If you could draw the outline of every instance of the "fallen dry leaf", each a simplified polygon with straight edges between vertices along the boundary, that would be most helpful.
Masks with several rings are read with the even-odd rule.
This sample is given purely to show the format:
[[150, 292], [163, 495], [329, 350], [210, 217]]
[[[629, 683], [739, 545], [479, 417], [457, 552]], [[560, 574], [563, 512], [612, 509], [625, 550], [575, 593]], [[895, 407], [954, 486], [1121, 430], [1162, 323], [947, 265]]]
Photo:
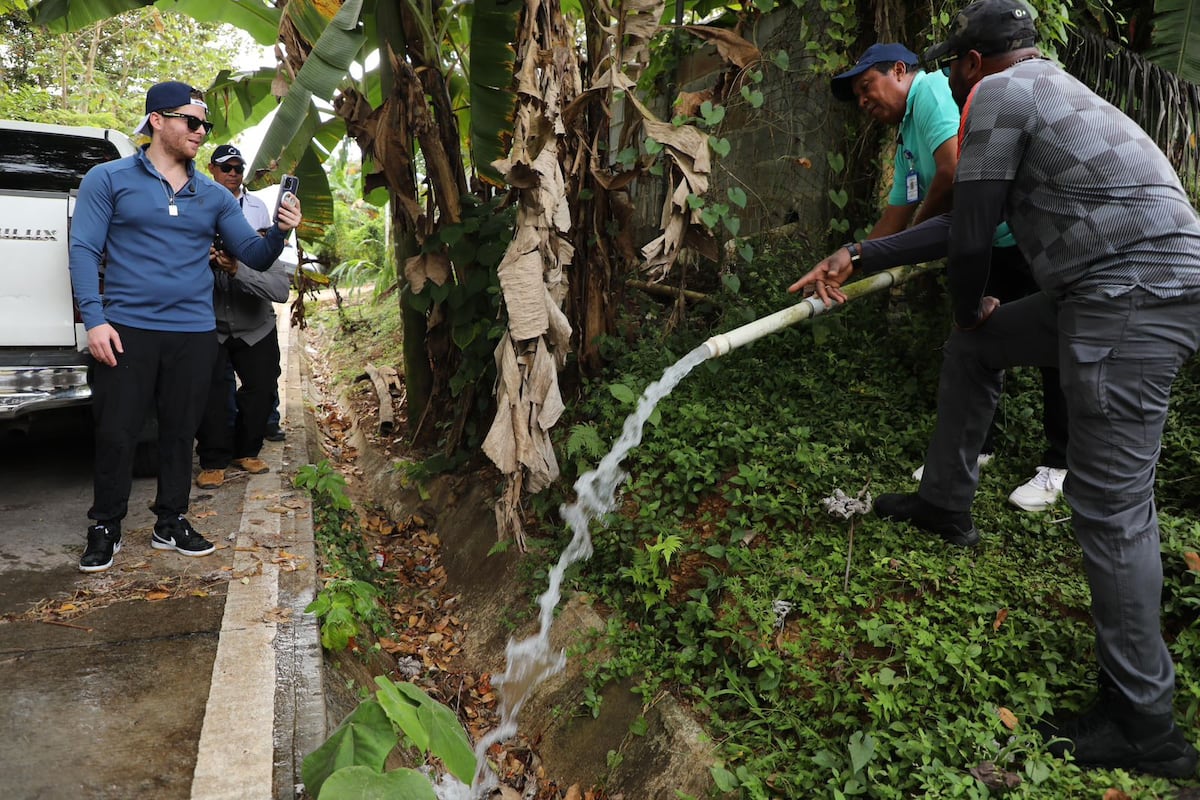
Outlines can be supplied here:
[[1193, 551], [1188, 551], [1184, 553], [1184, 558], [1190, 571], [1200, 574], [1200, 554]]
[[1114, 788], [1108, 788], [1103, 795], [1103, 800], [1130, 800], [1130, 796], [1120, 789]]
[[276, 607], [267, 612], [264, 616], [264, 622], [272, 622], [281, 624], [290, 622], [293, 611], [291, 607]]
[[993, 626], [993, 631], [998, 631], [1008, 616], [1008, 608], [1002, 608], [997, 611]]
[[149, 601], [156, 601], [165, 599], [170, 597], [170, 593], [162, 590], [156, 590], [145, 593], [145, 599]]
[[998, 710], [998, 714], [1002, 723], [1011, 731], [1016, 729], [1019, 723], [1015, 714], [1010, 710], [1004, 707], [1000, 707]]

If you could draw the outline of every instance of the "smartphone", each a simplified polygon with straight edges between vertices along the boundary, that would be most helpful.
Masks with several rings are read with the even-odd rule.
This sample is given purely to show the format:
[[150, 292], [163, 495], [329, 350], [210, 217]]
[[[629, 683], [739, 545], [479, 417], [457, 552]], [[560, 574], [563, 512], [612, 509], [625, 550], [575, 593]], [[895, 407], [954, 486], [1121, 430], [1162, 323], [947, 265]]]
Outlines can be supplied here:
[[297, 196], [299, 182], [297, 177], [289, 174], [283, 175], [279, 185], [279, 192], [273, 218], [278, 223], [278, 215], [279, 209], [285, 198], [289, 194], [293, 196]]

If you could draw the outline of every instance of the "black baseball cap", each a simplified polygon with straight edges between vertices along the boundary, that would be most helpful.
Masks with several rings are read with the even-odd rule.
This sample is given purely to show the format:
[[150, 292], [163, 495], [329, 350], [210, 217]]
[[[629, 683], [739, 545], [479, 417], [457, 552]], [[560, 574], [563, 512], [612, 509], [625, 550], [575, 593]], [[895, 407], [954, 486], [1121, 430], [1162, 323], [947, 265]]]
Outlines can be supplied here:
[[1038, 36], [1034, 25], [1035, 13], [1031, 7], [1021, 0], [976, 0], [960, 11], [951, 26], [951, 33], [946, 40], [929, 48], [924, 54], [923, 61], [927, 63], [935, 62], [950, 54], [959, 54], [974, 50], [985, 56], [993, 55], [1033, 46]]
[[875, 65], [881, 63], [893, 64], [899, 61], [911, 66], [917, 64], [920, 60], [917, 55], [900, 43], [876, 43], [865, 51], [852, 68], [834, 77], [831, 81], [831, 91], [836, 99], [848, 102], [854, 102], [853, 79]]
[[222, 164], [232, 159], [238, 159], [246, 162], [239, 149], [232, 145], [225, 144], [217, 147], [214, 151], [209, 163]]

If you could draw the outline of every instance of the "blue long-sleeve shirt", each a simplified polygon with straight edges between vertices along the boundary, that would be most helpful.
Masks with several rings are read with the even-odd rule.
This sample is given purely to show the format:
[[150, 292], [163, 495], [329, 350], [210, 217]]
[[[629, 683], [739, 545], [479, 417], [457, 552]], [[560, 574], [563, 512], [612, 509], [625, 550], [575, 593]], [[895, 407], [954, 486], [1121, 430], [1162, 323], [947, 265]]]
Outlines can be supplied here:
[[[74, 294], [87, 330], [108, 322], [149, 330], [184, 332], [214, 331], [213, 276], [209, 263], [209, 248], [218, 232], [227, 251], [255, 270], [267, 270], [284, 249], [284, 234], [273, 224], [263, 237], [247, 222], [237, 201], [227, 189], [195, 171], [193, 162], [187, 163], [188, 181], [176, 194], [149, 160], [144, 147], [138, 154], [96, 166], [86, 174], [81, 184], [70, 231], [70, 270]], [[101, 296], [99, 270], [105, 252], [104, 292]]]

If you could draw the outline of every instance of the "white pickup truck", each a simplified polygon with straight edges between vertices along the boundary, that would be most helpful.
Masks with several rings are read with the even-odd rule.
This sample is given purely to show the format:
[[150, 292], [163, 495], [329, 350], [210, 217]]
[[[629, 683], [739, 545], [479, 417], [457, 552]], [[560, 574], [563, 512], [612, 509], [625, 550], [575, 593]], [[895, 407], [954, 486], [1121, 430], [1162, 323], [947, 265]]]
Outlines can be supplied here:
[[0, 427], [25, 425], [32, 414], [50, 409], [88, 404], [91, 394], [87, 379], [89, 363], [86, 334], [74, 304], [68, 266], [69, 230], [77, 189], [85, 173], [94, 165], [136, 152], [129, 138], [114, 130], [0, 120]]

